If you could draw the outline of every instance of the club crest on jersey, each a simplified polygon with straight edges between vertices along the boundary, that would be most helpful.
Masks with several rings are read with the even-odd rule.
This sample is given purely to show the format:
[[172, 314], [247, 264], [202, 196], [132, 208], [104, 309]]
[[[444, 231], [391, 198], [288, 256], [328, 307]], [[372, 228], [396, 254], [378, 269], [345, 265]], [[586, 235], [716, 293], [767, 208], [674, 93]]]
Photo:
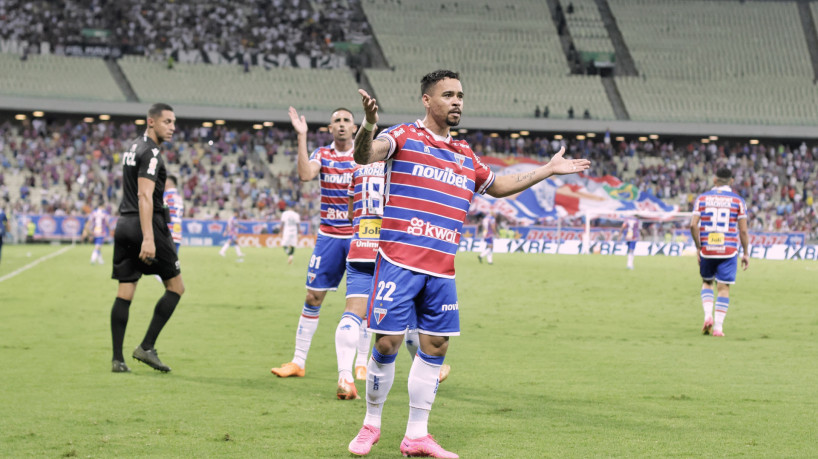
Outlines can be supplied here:
[[158, 148], [154, 148], [151, 150], [154, 157], [158, 155], [160, 151]]
[[458, 165], [458, 167], [462, 168], [464, 164], [466, 158], [465, 155], [460, 154], [458, 153], [454, 153], [455, 161], [456, 161]]
[[315, 282], [314, 281], [317, 275], [313, 272], [308, 272], [308, 277], [309, 283]]
[[375, 319], [377, 324], [380, 324], [383, 319], [386, 315], [387, 314], [387, 310], [383, 308], [374, 308], [374, 313]]

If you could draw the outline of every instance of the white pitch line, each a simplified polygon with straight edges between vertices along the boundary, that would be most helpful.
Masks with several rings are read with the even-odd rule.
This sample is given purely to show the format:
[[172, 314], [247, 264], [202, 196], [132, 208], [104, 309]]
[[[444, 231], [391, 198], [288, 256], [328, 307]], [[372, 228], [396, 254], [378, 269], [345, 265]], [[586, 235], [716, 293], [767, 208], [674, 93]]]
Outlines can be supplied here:
[[58, 256], [67, 251], [73, 247], [73, 245], [63, 248], [53, 253], [44, 256], [14, 271], [4, 276], [0, 277], [0, 283], [4, 281], [14, 277], [19, 274], [29, 269], [34, 267], [42, 262], [52, 258]]

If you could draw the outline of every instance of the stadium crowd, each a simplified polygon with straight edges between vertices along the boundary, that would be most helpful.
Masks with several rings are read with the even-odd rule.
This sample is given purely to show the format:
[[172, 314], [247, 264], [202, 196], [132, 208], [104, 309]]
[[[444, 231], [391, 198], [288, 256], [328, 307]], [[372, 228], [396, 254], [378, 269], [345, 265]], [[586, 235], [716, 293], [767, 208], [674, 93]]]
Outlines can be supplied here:
[[371, 29], [356, 0], [346, 0], [343, 5], [337, 0], [256, 0], [240, 2], [233, 0], [218, 0], [207, 2], [154, 2], [148, 7], [143, 1], [69, 0], [58, 2], [42, 1], [0, 0], [0, 38], [27, 42], [31, 45], [49, 44], [53, 53], [62, 54], [68, 44], [93, 44], [121, 47], [128, 53], [155, 55], [177, 50], [198, 50], [233, 54], [251, 51], [270, 53], [306, 54], [315, 57], [334, 53], [333, 42], [351, 41], [360, 44], [371, 38]]
[[[756, 144], [721, 140], [708, 143], [653, 140], [611, 141], [609, 136], [581, 140], [535, 136], [492, 135], [477, 130], [464, 135], [479, 155], [501, 156], [525, 156], [544, 161], [564, 144], [570, 156], [582, 156], [592, 160], [591, 176], [612, 175], [685, 210], [690, 210], [694, 197], [710, 188], [714, 171], [721, 166], [731, 167], [735, 176], [734, 189], [747, 201], [752, 231], [803, 231], [818, 239], [816, 212], [818, 145]], [[179, 178], [188, 217], [225, 218], [237, 209], [241, 219], [276, 220], [288, 201], [305, 221], [313, 221], [318, 213], [318, 188], [316, 182], [301, 183], [295, 168], [295, 137], [292, 129], [273, 127], [260, 129], [220, 126], [206, 127], [179, 125], [173, 144], [165, 144], [168, 169]], [[9, 120], [0, 124], [0, 200], [15, 213], [44, 213], [85, 215], [101, 201], [113, 207], [121, 190], [120, 154], [143, 128], [130, 122], [53, 120], [49, 122], [36, 118], [22, 122]], [[332, 142], [331, 135], [324, 130], [311, 130], [308, 139], [309, 149]]]

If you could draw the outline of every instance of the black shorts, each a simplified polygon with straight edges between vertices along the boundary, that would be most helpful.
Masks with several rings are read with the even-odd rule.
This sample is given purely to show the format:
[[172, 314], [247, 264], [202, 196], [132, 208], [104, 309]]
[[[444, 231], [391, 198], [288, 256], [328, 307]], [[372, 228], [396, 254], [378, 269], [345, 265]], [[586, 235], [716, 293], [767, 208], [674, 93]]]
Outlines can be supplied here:
[[113, 270], [112, 278], [124, 282], [137, 282], [143, 274], [158, 274], [162, 280], [168, 280], [180, 274], [180, 266], [172, 237], [162, 214], [153, 214], [153, 229], [156, 252], [155, 256], [157, 260], [150, 265], [145, 264], [139, 258], [143, 236], [138, 215], [129, 215], [121, 216], [117, 222], [114, 237]]

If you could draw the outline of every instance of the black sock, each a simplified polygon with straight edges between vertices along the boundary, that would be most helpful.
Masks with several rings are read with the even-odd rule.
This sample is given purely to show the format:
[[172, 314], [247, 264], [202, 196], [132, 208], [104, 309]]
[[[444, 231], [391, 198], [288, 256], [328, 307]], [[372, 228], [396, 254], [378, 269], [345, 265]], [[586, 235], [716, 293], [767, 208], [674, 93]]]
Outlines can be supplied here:
[[153, 348], [157, 339], [159, 334], [173, 313], [180, 299], [180, 295], [167, 289], [164, 294], [159, 300], [156, 305], [150, 325], [143, 341], [141, 344], [142, 349], [147, 350]]
[[129, 316], [129, 308], [131, 301], [117, 297], [114, 302], [111, 311], [111, 329], [113, 349], [113, 359], [121, 361], [124, 361], [122, 349], [124, 337]]

